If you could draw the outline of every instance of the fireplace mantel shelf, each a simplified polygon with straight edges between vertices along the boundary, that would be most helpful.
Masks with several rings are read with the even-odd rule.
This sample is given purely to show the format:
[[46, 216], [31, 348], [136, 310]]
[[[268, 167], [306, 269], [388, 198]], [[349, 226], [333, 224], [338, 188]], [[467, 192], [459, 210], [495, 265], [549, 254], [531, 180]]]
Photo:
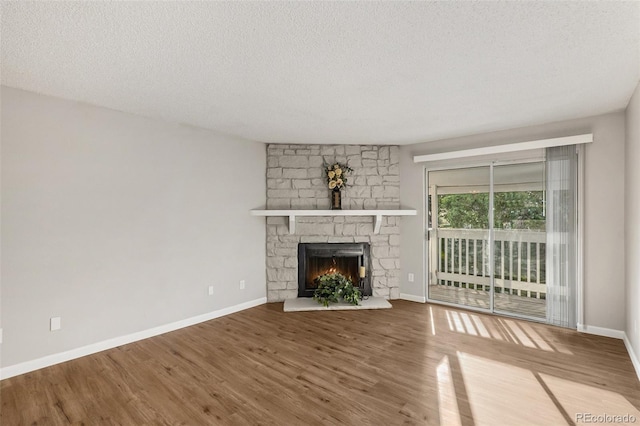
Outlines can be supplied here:
[[295, 222], [297, 216], [312, 216], [316, 217], [329, 216], [373, 216], [375, 220], [374, 229], [374, 234], [379, 234], [383, 216], [414, 216], [418, 213], [413, 209], [402, 209], [389, 209], [379, 210], [375, 209], [359, 210], [304, 210], [276, 209], [271, 210], [267, 209], [255, 209], [250, 211], [251, 215], [256, 216], [283, 216], [289, 218], [289, 234], [295, 234]]

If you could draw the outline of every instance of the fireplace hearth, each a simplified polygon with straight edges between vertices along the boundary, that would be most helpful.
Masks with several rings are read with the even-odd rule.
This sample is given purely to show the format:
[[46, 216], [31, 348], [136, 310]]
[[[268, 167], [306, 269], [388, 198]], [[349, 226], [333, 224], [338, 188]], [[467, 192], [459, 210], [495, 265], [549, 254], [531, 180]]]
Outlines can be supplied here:
[[316, 287], [314, 280], [319, 276], [324, 274], [338, 272], [350, 279], [362, 291], [363, 295], [368, 296], [372, 295], [371, 286], [370, 247], [369, 243], [299, 243], [298, 248], [298, 297], [312, 297]]

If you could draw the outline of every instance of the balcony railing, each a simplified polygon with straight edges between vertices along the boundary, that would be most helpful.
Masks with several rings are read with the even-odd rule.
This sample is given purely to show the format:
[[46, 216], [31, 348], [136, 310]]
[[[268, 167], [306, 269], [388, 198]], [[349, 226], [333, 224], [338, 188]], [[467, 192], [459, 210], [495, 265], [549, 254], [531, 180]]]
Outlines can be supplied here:
[[[531, 298], [546, 299], [545, 273], [546, 269], [546, 235], [545, 231], [520, 230], [494, 230], [494, 280], [495, 292]], [[442, 285], [479, 290], [489, 291], [490, 285], [489, 231], [480, 229], [452, 229], [440, 228], [432, 234], [431, 244], [438, 244], [431, 249], [432, 256], [430, 265], [431, 282]]]

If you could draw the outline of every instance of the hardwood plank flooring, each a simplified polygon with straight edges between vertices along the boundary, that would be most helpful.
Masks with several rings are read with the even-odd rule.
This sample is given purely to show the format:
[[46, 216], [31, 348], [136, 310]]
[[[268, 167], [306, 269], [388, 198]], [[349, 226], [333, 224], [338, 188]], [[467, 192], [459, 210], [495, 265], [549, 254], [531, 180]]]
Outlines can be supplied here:
[[0, 385], [1, 425], [143, 425], [147, 424], [194, 425], [389, 425], [412, 424], [445, 425], [537, 425], [580, 424], [577, 414], [633, 415], [640, 423], [640, 385], [622, 341], [540, 324], [439, 306], [392, 300], [393, 310], [282, 313], [282, 304], [268, 304], [214, 320], [2, 381]]

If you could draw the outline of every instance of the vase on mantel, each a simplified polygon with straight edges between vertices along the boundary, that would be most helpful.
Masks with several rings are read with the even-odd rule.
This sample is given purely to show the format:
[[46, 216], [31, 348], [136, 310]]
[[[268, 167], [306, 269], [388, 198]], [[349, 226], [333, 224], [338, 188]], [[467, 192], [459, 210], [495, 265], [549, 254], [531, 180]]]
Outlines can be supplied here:
[[341, 210], [341, 191], [339, 188], [335, 187], [331, 192], [331, 210]]

